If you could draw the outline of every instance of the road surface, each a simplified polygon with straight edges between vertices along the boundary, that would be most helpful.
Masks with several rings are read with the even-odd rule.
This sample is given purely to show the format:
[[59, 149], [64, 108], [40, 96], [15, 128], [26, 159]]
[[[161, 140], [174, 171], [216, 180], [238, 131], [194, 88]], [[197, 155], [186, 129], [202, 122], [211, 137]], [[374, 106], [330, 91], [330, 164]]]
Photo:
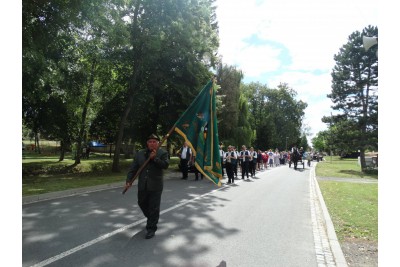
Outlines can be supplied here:
[[190, 176], [188, 181], [180, 180], [180, 173], [166, 180], [162, 197], [161, 214], [156, 236], [149, 240], [144, 239], [145, 233], [145, 219], [137, 204], [137, 186], [132, 187], [125, 195], [121, 195], [122, 187], [29, 203], [22, 206], [22, 241], [23, 249], [22, 266], [98, 266], [200, 267], [217, 266], [221, 267], [250, 266], [303, 266], [307, 267], [320, 266], [346, 266], [335, 236], [331, 236], [333, 230], [330, 221], [326, 221], [326, 206], [319, 198], [320, 192], [314, 176], [314, 166], [296, 170], [285, 165], [257, 172], [256, 177], [245, 180], [236, 180], [234, 185], [226, 185], [227, 179], [223, 179], [224, 186], [217, 187], [207, 180], [195, 181]]

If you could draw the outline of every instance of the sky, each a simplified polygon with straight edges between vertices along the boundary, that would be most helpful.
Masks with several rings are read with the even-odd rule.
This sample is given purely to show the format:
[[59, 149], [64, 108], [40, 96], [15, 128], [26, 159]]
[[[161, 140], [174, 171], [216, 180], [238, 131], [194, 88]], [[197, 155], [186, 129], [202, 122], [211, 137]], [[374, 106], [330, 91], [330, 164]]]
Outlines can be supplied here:
[[330, 116], [332, 103], [327, 96], [331, 91], [331, 72], [335, 64], [334, 55], [338, 53], [340, 48], [347, 43], [349, 35], [356, 31], [361, 31], [369, 25], [378, 26], [378, 1], [366, 0], [271, 0], [216, 0], [220, 42], [219, 54], [222, 58], [223, 64], [235, 66], [244, 72], [244, 83], [259, 82], [266, 85], [270, 88], [274, 88], [281, 83], [287, 83], [289, 87], [298, 92], [297, 99], [306, 102], [308, 106], [305, 112], [304, 126], [310, 127], [309, 144], [317, 133], [328, 128], [320, 119], [324, 116]]

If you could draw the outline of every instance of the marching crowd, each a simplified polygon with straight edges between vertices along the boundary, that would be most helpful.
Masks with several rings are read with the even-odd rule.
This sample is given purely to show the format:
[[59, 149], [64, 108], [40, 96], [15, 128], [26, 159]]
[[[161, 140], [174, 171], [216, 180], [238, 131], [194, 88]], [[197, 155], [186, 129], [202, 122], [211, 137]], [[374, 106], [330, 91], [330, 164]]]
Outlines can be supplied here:
[[[277, 149], [274, 151], [271, 149], [267, 151], [256, 150], [252, 147], [248, 150], [244, 144], [241, 148], [241, 151], [237, 151], [234, 146], [228, 146], [226, 153], [220, 145], [220, 149], [221, 165], [225, 168], [227, 175], [228, 179], [228, 183], [234, 183], [234, 179], [238, 177], [237, 173], [238, 167], [241, 172], [241, 178], [243, 179], [251, 177], [255, 177], [256, 171], [264, 170], [268, 168], [276, 167], [281, 165], [285, 165], [290, 158], [290, 153], [287, 151], [280, 151]], [[224, 168], [222, 168], [222, 174], [224, 177]]]
[[[220, 149], [220, 154], [222, 170], [222, 175], [224, 178], [225, 172], [228, 178], [228, 184], [233, 183], [238, 176], [238, 168], [241, 173], [241, 178], [243, 179], [251, 177], [255, 177], [256, 171], [266, 170], [268, 168], [277, 167], [281, 165], [285, 165], [290, 159], [290, 155], [289, 151], [279, 151], [277, 148], [274, 152], [271, 148], [267, 151], [256, 150], [251, 146], [249, 150], [245, 145], [242, 146], [240, 151], [237, 151], [235, 146], [228, 146], [225, 152], [221, 144]], [[180, 158], [180, 165], [182, 173], [182, 179], [187, 180], [188, 178], [189, 167], [193, 164], [195, 160], [189, 147], [185, 142], [178, 154]], [[303, 151], [302, 146], [298, 151], [308, 161], [311, 154]], [[195, 181], [199, 180], [199, 174], [196, 168], [194, 168], [195, 176]], [[294, 146], [291, 151], [291, 152], [298, 149]]]

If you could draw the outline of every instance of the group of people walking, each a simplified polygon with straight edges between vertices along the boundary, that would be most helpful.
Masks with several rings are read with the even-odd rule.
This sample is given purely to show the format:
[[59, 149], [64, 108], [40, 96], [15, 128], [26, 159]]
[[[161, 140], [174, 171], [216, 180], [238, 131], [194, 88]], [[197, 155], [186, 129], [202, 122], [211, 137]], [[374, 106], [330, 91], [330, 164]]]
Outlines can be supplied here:
[[[238, 178], [238, 170], [240, 171], [242, 179], [253, 177], [255, 177], [256, 171], [265, 170], [265, 169], [284, 165], [288, 162], [290, 155], [288, 151], [280, 151], [277, 149], [274, 151], [271, 149], [267, 151], [256, 150], [251, 146], [249, 150], [245, 145], [242, 146], [240, 151], [237, 151], [235, 146], [229, 145], [225, 152], [222, 145], [220, 147], [220, 154], [222, 170], [222, 176], [228, 176], [228, 184], [234, 183], [235, 177]], [[180, 159], [180, 167], [182, 174], [182, 179], [187, 180], [190, 166], [194, 164], [195, 159], [191, 150], [185, 142], [180, 150], [179, 149], [178, 155]], [[199, 173], [196, 168], [194, 168], [195, 180], [199, 180]], [[201, 174], [201, 179], [203, 178]]]
[[235, 147], [231, 145], [227, 147], [226, 153], [220, 145], [220, 154], [222, 170], [222, 174], [224, 177], [224, 167], [227, 174], [228, 179], [228, 183], [234, 183], [235, 177], [238, 178], [238, 168], [241, 172], [242, 179], [251, 177], [255, 177], [256, 171], [267, 169], [269, 165], [269, 167], [276, 167], [280, 165], [285, 164], [289, 158], [289, 153], [285, 151], [280, 152], [277, 148], [274, 153], [271, 149], [268, 151], [255, 150], [252, 146], [249, 150], [244, 144], [241, 148], [241, 151], [237, 151]]

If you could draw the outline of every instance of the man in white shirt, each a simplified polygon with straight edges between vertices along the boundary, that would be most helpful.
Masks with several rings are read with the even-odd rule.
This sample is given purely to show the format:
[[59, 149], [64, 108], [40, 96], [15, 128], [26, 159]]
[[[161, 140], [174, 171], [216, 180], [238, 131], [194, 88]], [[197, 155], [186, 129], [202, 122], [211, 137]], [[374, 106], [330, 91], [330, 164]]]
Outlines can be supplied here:
[[181, 179], [187, 180], [188, 178], [188, 164], [191, 159], [192, 152], [190, 148], [189, 146], [188, 148], [187, 142], [184, 142], [183, 146], [180, 151], [179, 155], [180, 157], [180, 165], [182, 173], [182, 177]]
[[225, 153], [222, 147], [222, 143], [220, 146], [220, 162], [222, 173], [222, 179], [224, 179], [224, 173], [225, 157]]
[[228, 146], [228, 152], [225, 153], [226, 163], [226, 169], [228, 177], [228, 184], [230, 183], [234, 183], [234, 169], [233, 171], [234, 162], [236, 159], [237, 158], [232, 146]]
[[249, 179], [249, 168], [250, 156], [251, 158], [249, 151], [247, 150], [245, 145], [242, 146], [242, 151], [240, 152], [240, 156], [242, 171], [242, 177], [243, 181], [246, 173], [247, 179]]

